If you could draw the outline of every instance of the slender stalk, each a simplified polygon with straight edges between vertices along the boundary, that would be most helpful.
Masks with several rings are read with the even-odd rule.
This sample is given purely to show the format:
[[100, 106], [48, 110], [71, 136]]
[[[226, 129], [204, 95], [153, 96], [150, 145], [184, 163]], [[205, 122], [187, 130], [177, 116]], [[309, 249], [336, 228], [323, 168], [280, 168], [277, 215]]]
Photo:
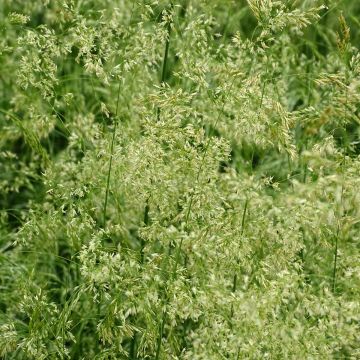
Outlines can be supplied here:
[[[243, 235], [245, 226], [245, 222], [247, 209], [248, 205], [248, 198], [246, 198], [244, 206], [243, 214], [242, 217], [241, 230], [240, 234]], [[235, 274], [234, 277], [233, 281], [233, 285], [232, 292], [234, 292], [236, 291], [237, 283], [237, 274]]]
[[[333, 273], [332, 278], [332, 287], [333, 293], [335, 293], [336, 287], [337, 262], [338, 254], [338, 241], [340, 230], [340, 222], [339, 220], [338, 224], [336, 236], [335, 238], [334, 255]], [[347, 117], [348, 92], [348, 73], [346, 70], [345, 77], [346, 81], [345, 100], [344, 118], [346, 119]], [[342, 184], [341, 195], [341, 204], [343, 201], [344, 191], [344, 187]], [[344, 172], [343, 168], [345, 165], [345, 152], [342, 167], [342, 174], [343, 176]], [[343, 59], [343, 60], [345, 64], [345, 59]]]
[[[116, 112], [115, 113], [114, 129], [111, 142], [110, 158], [107, 176], [106, 188], [104, 204], [103, 209], [103, 229], [106, 230], [106, 219], [107, 207], [109, 192], [110, 184], [110, 180], [112, 167], [112, 163], [114, 151], [115, 138], [116, 134], [117, 124], [118, 120], [117, 119], [121, 86], [119, 82], [117, 98]], [[101, 315], [101, 304], [102, 296], [100, 292], [100, 299], [98, 303], [97, 311], [97, 315], [99, 319]], [[99, 344], [100, 340], [98, 339], [97, 349], [98, 347], [99, 349]]]
[[103, 227], [105, 231], [106, 229], [106, 218], [108, 199], [109, 194], [110, 182], [112, 168], [112, 164], [114, 152], [114, 148], [116, 133], [118, 120], [117, 117], [118, 114], [119, 102], [121, 85], [120, 82], [118, 87], [117, 102], [115, 115], [114, 128], [111, 142], [110, 157], [108, 170], [107, 177], [106, 188], [104, 204], [103, 209]]
[[339, 224], [338, 227], [337, 232], [335, 237], [334, 252], [334, 260], [333, 267], [332, 284], [332, 288], [334, 293], [335, 293], [336, 287], [336, 278], [337, 266], [338, 250], [338, 246], [339, 228]]
[[241, 230], [241, 235], [243, 235], [244, 231], [245, 222], [247, 209], [248, 205], [248, 199], [247, 197], [245, 203], [244, 207], [242, 219]]
[[[147, 199], [144, 211], [144, 217], [143, 221], [146, 227], [149, 223], [149, 209], [150, 211], [149, 203], [149, 199]], [[145, 242], [143, 238], [141, 238], [141, 242], [140, 257], [141, 264], [145, 263], [144, 262], [144, 252]]]
[[[246, 198], [242, 217], [241, 228], [240, 234], [243, 235], [245, 226], [245, 222], [247, 210], [248, 204], [248, 198]], [[232, 291], [234, 293], [236, 292], [237, 284], [237, 273], [235, 273], [233, 278], [233, 282]], [[234, 312], [233, 305], [231, 305], [231, 319], [233, 316]], [[238, 259], [237, 262], [239, 262]]]

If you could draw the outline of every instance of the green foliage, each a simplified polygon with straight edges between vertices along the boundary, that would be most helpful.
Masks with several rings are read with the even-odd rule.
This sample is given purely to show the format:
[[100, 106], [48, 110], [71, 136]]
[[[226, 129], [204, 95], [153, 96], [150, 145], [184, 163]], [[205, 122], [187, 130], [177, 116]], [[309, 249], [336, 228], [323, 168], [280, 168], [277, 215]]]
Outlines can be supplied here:
[[0, 4], [0, 245], [0, 358], [10, 359], [358, 359], [360, 337], [360, 209], [359, 205], [360, 139], [360, 54], [358, 49], [360, 8], [356, 1], [198, 0], [167, 1], [81, 0], [2, 0]]

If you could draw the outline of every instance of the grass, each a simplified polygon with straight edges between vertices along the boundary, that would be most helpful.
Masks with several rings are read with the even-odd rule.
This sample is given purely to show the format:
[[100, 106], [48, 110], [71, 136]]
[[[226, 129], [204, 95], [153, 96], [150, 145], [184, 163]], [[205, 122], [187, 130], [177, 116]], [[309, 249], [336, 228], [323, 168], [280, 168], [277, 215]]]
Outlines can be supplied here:
[[359, 84], [360, 66], [358, 18], [360, 7], [350, 0], [308, 1], [160, 1], [116, 2], [112, 1], [18, 2], [4, 0], [0, 6], [0, 66], [5, 70], [0, 77], [0, 260], [0, 357], [6, 359], [227, 359], [294, 358], [355, 359], [359, 357], [359, 194]]

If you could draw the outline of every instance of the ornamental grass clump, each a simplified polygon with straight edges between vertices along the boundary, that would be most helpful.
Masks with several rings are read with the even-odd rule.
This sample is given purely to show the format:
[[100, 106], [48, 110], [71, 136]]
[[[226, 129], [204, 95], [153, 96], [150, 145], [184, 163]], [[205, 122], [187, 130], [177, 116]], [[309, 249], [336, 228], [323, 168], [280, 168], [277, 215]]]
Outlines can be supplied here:
[[355, 1], [196, 0], [166, 1], [64, 0], [3, 0], [0, 5], [0, 186], [0, 357], [4, 359], [194, 359], [356, 359], [360, 357], [360, 236], [359, 176], [360, 168], [360, 98], [359, 7]]

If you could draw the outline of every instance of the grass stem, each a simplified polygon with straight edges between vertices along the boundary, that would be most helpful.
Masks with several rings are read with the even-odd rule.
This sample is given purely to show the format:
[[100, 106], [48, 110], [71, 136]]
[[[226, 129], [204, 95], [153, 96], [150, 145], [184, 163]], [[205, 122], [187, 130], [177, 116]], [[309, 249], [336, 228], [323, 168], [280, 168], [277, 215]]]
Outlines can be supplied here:
[[119, 101], [120, 95], [121, 85], [119, 82], [118, 89], [117, 100], [115, 116], [114, 123], [114, 128], [112, 136], [110, 153], [110, 157], [108, 170], [107, 174], [106, 187], [105, 197], [103, 209], [103, 227], [105, 231], [106, 229], [106, 222], [107, 208], [109, 193], [110, 185], [110, 181], [112, 168], [112, 164], [114, 152], [114, 147], [116, 135], [117, 125], [118, 121], [117, 117], [118, 115]]
[[339, 226], [338, 224], [338, 229], [335, 237], [334, 252], [334, 261], [333, 265], [332, 284], [332, 288], [334, 293], [335, 293], [336, 287], [336, 277], [337, 267], [338, 249], [338, 244], [339, 230]]

